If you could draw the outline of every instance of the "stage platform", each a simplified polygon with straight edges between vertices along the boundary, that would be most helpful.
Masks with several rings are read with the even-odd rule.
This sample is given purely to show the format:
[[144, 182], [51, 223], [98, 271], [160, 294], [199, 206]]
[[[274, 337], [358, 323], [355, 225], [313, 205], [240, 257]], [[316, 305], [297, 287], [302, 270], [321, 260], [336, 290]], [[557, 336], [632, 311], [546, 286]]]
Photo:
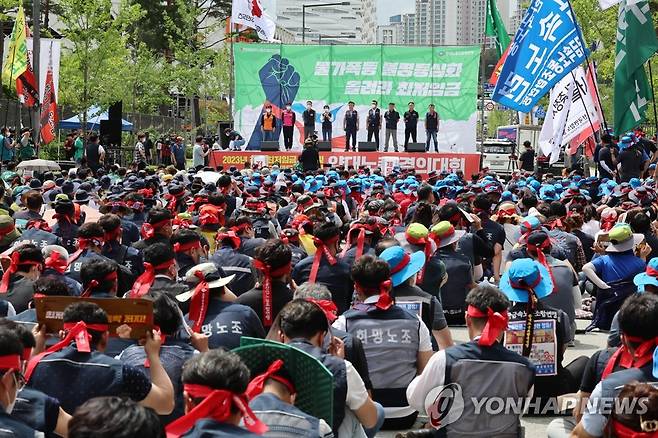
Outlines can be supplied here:
[[[418, 174], [425, 175], [433, 170], [439, 172], [443, 170], [452, 171], [462, 170], [467, 179], [473, 174], [480, 171], [480, 154], [450, 153], [437, 153], [427, 152], [423, 153], [389, 152], [333, 152], [320, 152], [320, 160], [323, 165], [327, 163], [333, 166], [353, 166], [357, 168], [364, 166], [373, 169], [380, 167], [384, 174], [388, 174], [394, 167], [407, 168], [414, 168]], [[271, 166], [278, 163], [283, 168], [292, 167], [296, 164], [301, 151], [281, 152], [239, 151], [212, 151], [209, 163], [211, 167], [222, 166], [226, 169], [232, 166], [242, 169], [246, 163], [262, 166]]]

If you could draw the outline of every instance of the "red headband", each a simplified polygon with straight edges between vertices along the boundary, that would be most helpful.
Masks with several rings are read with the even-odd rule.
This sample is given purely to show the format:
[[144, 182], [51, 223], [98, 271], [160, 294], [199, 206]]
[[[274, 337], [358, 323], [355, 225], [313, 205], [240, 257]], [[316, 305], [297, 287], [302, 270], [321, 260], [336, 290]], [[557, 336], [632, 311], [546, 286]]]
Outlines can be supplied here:
[[538, 245], [534, 245], [530, 243], [526, 243], [526, 250], [530, 253], [535, 254], [540, 264], [546, 268], [549, 273], [551, 280], [553, 284], [553, 289], [551, 293], [555, 292], [557, 288], [552, 269], [550, 265], [547, 260], [543, 250], [551, 247], [551, 243], [549, 238], [548, 238]]
[[179, 253], [187, 251], [193, 249], [201, 248], [202, 246], [200, 241], [198, 240], [194, 240], [187, 243], [174, 243], [173, 248], [175, 253]]
[[507, 310], [500, 312], [494, 312], [491, 308], [487, 308], [486, 314], [470, 304], [467, 309], [467, 316], [475, 318], [486, 318], [487, 321], [478, 341], [478, 345], [483, 346], [491, 346], [496, 342], [499, 335], [507, 328], [509, 321], [509, 316]]
[[277, 359], [272, 363], [264, 373], [257, 376], [250, 382], [245, 393], [246, 397], [250, 400], [252, 400], [263, 392], [265, 384], [268, 379], [272, 379], [284, 385], [291, 394], [295, 394], [296, 390], [291, 382], [283, 377], [275, 373], [279, 372], [283, 367], [284, 363], [282, 359]]
[[396, 265], [390, 269], [391, 275], [393, 275], [399, 272], [403, 269], [409, 264], [411, 259], [410, 255], [405, 252], [400, 262]]
[[653, 360], [654, 351], [658, 342], [658, 338], [648, 340], [624, 335], [627, 341], [640, 344], [632, 353], [624, 343], [618, 348], [607, 363], [602, 374], [602, 378], [607, 377], [614, 369], [618, 362], [622, 368], [640, 368]]
[[51, 354], [59, 351], [68, 346], [71, 342], [75, 341], [78, 352], [83, 352], [90, 353], [91, 351], [89, 340], [90, 338], [88, 330], [91, 330], [103, 333], [109, 331], [109, 325], [105, 324], [86, 324], [83, 320], [76, 323], [70, 322], [63, 324], [63, 329], [68, 331], [65, 338], [42, 353], [31, 358], [28, 364], [25, 375], [25, 379], [29, 382], [31, 375], [38, 364], [42, 359]]
[[366, 231], [373, 231], [373, 227], [367, 224], [357, 223], [350, 229], [347, 235], [347, 241], [344, 249], [341, 254], [341, 258], [345, 257], [347, 251], [351, 248], [352, 244], [352, 235], [354, 231], [358, 230], [356, 249], [355, 260], [359, 259], [363, 255], [363, 251], [365, 243]]
[[[91, 296], [92, 290], [96, 288], [100, 283], [98, 280], [94, 279], [93, 278], [87, 286], [83, 291], [80, 296], [84, 298]], [[117, 272], [118, 271], [114, 271], [103, 277], [102, 281], [116, 281], [118, 277]]]
[[68, 266], [68, 261], [56, 250], [51, 252], [51, 253], [45, 260], [45, 267], [52, 269], [60, 273], [60, 274], [64, 274]]
[[68, 262], [69, 265], [79, 258], [82, 253], [92, 244], [94, 244], [97, 246], [102, 246], [103, 242], [100, 237], [94, 237], [92, 238], [78, 238], [77, 241], [78, 250], [69, 257]]
[[623, 424], [614, 418], [611, 418], [610, 427], [614, 433], [609, 436], [614, 436], [620, 438], [656, 438], [656, 431], [637, 431]]
[[140, 234], [143, 240], [147, 240], [155, 236], [155, 231], [160, 229], [166, 226], [171, 224], [172, 219], [164, 219], [154, 223], [150, 223], [146, 222], [142, 225]]
[[51, 228], [46, 221], [38, 219], [34, 219], [36, 220], [31, 220], [27, 222], [26, 227], [26, 229], [35, 229], [42, 230], [48, 232], [52, 232]]
[[194, 272], [194, 276], [198, 278], [199, 282], [195, 288], [192, 294], [189, 312], [189, 318], [194, 321], [192, 328], [194, 332], [199, 333], [205, 319], [208, 307], [208, 303], [210, 294], [210, 290], [209, 285], [205, 278], [205, 274], [198, 270]]
[[8, 355], [0, 356], [0, 370], [15, 371], [21, 371], [21, 355], [15, 354], [11, 354], [13, 355]]
[[238, 249], [241, 245], [241, 240], [239, 236], [237, 236], [235, 231], [232, 230], [230, 231], [219, 233], [217, 233], [216, 238], [216, 242], [222, 243], [225, 240], [230, 240], [235, 248], [233, 249]]
[[336, 258], [332, 255], [326, 245], [332, 244], [337, 242], [341, 236], [338, 235], [330, 237], [325, 241], [313, 236], [313, 241], [317, 249], [316, 250], [309, 277], [309, 283], [315, 283], [321, 260], [323, 256], [327, 259], [328, 263], [332, 266], [336, 264], [337, 262]]
[[155, 271], [163, 270], [168, 268], [175, 264], [175, 260], [171, 259], [159, 265], [154, 266], [150, 263], [146, 262], [143, 263], [145, 270], [136, 280], [129, 294], [129, 298], [139, 298], [147, 294], [155, 278]]
[[190, 398], [203, 398], [203, 401], [197, 405], [184, 416], [169, 424], [166, 428], [167, 438], [177, 438], [183, 435], [193, 427], [196, 422], [204, 418], [210, 418], [221, 423], [226, 421], [231, 415], [231, 409], [234, 405], [241, 411], [246, 428], [253, 433], [259, 434], [263, 434], [268, 430], [267, 426], [258, 419], [249, 407], [245, 396], [236, 394], [226, 390], [220, 390], [201, 385], [191, 384], [184, 384], [183, 388]]
[[9, 283], [12, 275], [18, 271], [18, 265], [26, 265], [37, 266], [41, 265], [41, 262], [28, 260], [24, 261], [20, 261], [20, 254], [18, 251], [14, 251], [11, 255], [10, 260], [10, 265], [4, 273], [1, 280], [0, 285], [0, 293], [7, 293], [9, 287]]
[[291, 269], [291, 262], [278, 268], [274, 269], [269, 265], [258, 259], [254, 259], [253, 264], [254, 268], [262, 272], [263, 276], [262, 290], [263, 322], [264, 327], [269, 327], [272, 325], [274, 317], [273, 313], [272, 290], [272, 279], [288, 274]]
[[[379, 295], [378, 300], [375, 305], [375, 307], [381, 310], [387, 310], [395, 303], [389, 293], [390, 288], [392, 287], [392, 283], [390, 279], [387, 280], [383, 281], [379, 284], [378, 291]], [[364, 288], [363, 286], [359, 285], [359, 287], [367, 290], [369, 288]]]
[[327, 300], [319, 300], [312, 298], [306, 298], [306, 302], [307, 301], [314, 304], [322, 310], [330, 324], [334, 322], [337, 318], [337, 312], [338, 310], [336, 305], [333, 301]]

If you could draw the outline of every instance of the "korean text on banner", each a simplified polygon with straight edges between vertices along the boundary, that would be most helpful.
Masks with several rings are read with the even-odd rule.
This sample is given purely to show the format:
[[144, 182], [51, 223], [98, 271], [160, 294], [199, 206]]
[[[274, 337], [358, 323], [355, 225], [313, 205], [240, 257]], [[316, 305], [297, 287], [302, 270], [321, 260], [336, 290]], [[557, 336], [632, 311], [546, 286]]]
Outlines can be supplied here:
[[586, 47], [568, 0], [533, 0], [512, 42], [493, 94], [492, 99], [507, 107], [526, 113], [559, 81], [585, 59]]
[[[320, 128], [320, 109], [327, 104], [334, 118], [332, 146], [340, 148], [345, 146], [343, 123], [348, 101], [353, 101], [363, 123], [372, 100], [377, 100], [383, 108], [390, 102], [395, 103], [402, 117], [409, 102], [414, 102], [420, 117], [418, 125], [418, 141], [425, 141], [425, 131], [422, 127], [428, 105], [434, 103], [441, 120], [438, 138], [441, 151], [475, 152], [476, 138], [477, 100], [480, 48], [476, 46], [442, 47], [409, 47], [376, 45], [314, 46], [313, 50], [297, 45], [270, 45], [236, 44], [234, 48], [236, 95], [234, 110], [235, 127], [247, 140], [247, 149], [257, 149], [262, 138], [260, 120], [265, 102], [273, 105], [275, 114], [289, 102], [296, 113], [298, 125], [295, 130], [294, 140], [295, 148], [300, 148], [303, 142], [301, 122], [307, 99], [312, 101], [316, 112], [316, 131]], [[401, 121], [397, 130], [398, 142], [404, 142], [404, 125]], [[366, 128], [362, 124], [356, 136], [359, 141], [366, 140]]]
[[563, 138], [573, 99], [574, 82], [571, 76], [566, 76], [551, 90], [550, 102], [546, 117], [540, 134], [539, 145], [544, 155], [550, 156], [550, 165], [558, 161]]

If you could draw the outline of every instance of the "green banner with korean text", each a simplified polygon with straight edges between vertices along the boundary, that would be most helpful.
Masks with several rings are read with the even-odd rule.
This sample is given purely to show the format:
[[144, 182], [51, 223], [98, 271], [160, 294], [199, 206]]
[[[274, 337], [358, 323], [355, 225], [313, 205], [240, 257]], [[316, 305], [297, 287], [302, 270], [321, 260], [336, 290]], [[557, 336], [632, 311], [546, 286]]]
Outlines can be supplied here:
[[[235, 74], [235, 92], [234, 111], [235, 129], [248, 141], [248, 149], [257, 149], [262, 139], [261, 120], [266, 102], [272, 104], [276, 116], [289, 103], [296, 114], [295, 145], [298, 149], [302, 143], [302, 117], [307, 101], [312, 101], [316, 114], [316, 129], [321, 138], [323, 107], [328, 104], [332, 122], [332, 144], [336, 149], [345, 145], [343, 122], [348, 102], [352, 100], [359, 115], [358, 141], [365, 141], [367, 134], [366, 123], [372, 100], [377, 100], [382, 116], [387, 111], [389, 103], [393, 103], [401, 118], [395, 134], [400, 145], [405, 141], [404, 113], [408, 110], [408, 103], [413, 101], [420, 118], [417, 128], [417, 142], [424, 142], [426, 138], [424, 120], [430, 104], [434, 104], [440, 118], [438, 137], [439, 149], [443, 152], [475, 152], [478, 81], [480, 46], [423, 47], [419, 46], [364, 45], [336, 45], [316, 46], [241, 43], [234, 46]], [[382, 123], [381, 136], [383, 145], [385, 124]], [[279, 139], [280, 119], [275, 137]]]

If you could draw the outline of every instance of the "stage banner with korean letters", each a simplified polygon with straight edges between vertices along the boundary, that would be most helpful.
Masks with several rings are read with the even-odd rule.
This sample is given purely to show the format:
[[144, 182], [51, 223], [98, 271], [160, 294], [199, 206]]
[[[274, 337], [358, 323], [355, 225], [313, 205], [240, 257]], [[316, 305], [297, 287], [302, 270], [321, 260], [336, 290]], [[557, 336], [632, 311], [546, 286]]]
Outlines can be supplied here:
[[[455, 153], [404, 153], [400, 154], [369, 152], [320, 152], [320, 161], [323, 165], [327, 164], [333, 166], [352, 166], [356, 169], [363, 167], [385, 169], [390, 159], [395, 159], [395, 165], [401, 169], [415, 169], [418, 174], [425, 175], [432, 171], [439, 172], [443, 170], [450, 172], [463, 171], [467, 178], [479, 172], [480, 166], [480, 153], [465, 154]], [[228, 169], [233, 166], [239, 169], [244, 168], [245, 164], [270, 167], [276, 164], [284, 168], [294, 167], [298, 162], [299, 152], [266, 152], [244, 151], [213, 151], [210, 156], [210, 166], [214, 167], [219, 166]]]
[[508, 55], [496, 84], [492, 99], [509, 108], [526, 113], [561, 79], [585, 60], [586, 47], [568, 0], [533, 0], [510, 46]]
[[[262, 138], [260, 121], [266, 101], [271, 103], [277, 116], [287, 103], [291, 103], [297, 117], [293, 148], [300, 149], [302, 144], [302, 115], [310, 99], [316, 112], [316, 130], [322, 139], [321, 117], [324, 105], [328, 105], [332, 118], [332, 147], [338, 150], [345, 147], [344, 117], [348, 102], [352, 100], [359, 115], [358, 141], [367, 140], [366, 120], [372, 99], [377, 100], [383, 117], [389, 103], [394, 103], [401, 119], [397, 126], [397, 140], [401, 146], [404, 142], [405, 128], [402, 116], [412, 100], [419, 115], [417, 142], [424, 142], [426, 138], [424, 120], [429, 104], [433, 103], [440, 118], [438, 141], [441, 152], [461, 152], [468, 153], [476, 151], [476, 130], [478, 77], [480, 54], [480, 46], [439, 47], [374, 45], [342, 45], [312, 46], [239, 43], [234, 46], [235, 70], [235, 99], [233, 111], [235, 128], [247, 141], [247, 149], [258, 149]], [[383, 145], [385, 136], [383, 122], [379, 137]], [[276, 132], [278, 140], [283, 144], [280, 125]]]

